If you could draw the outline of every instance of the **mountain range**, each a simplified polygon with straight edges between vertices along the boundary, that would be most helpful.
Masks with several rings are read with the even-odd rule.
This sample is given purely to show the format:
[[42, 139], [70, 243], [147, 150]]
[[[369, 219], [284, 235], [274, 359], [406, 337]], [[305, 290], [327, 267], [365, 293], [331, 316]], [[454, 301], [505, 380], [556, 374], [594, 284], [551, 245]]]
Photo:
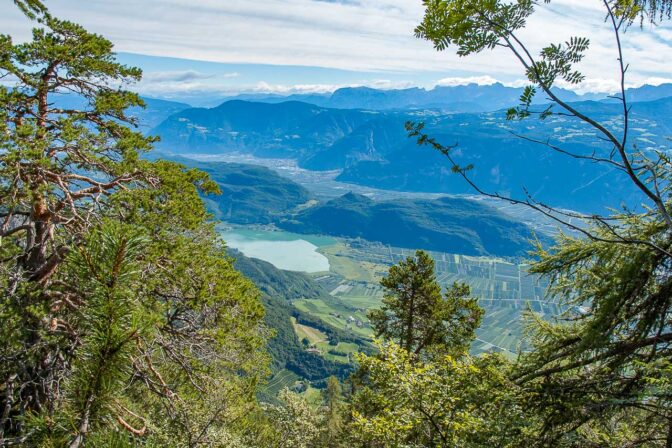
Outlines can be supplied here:
[[[452, 155], [461, 165], [473, 164], [474, 168], [469, 174], [486, 190], [521, 197], [528, 191], [543, 202], [556, 206], [589, 212], [600, 212], [606, 207], [637, 206], [642, 200], [636, 192], [624, 189], [628, 183], [620, 181], [620, 173], [607, 176], [611, 171], [602, 165], [574, 159], [528, 139], [537, 139], [583, 154], [607, 154], [611, 148], [601, 144], [593, 130], [581, 123], [561, 115], [554, 115], [545, 120], [506, 121], [504, 111], [476, 113], [447, 113], [434, 109], [398, 111], [377, 111], [357, 109], [333, 109], [295, 101], [274, 104], [234, 100], [213, 108], [189, 108], [172, 115], [151, 131], [162, 138], [160, 148], [177, 154], [241, 152], [263, 157], [296, 159], [301, 167], [313, 170], [342, 170], [337, 180], [386, 189], [460, 194], [473, 192], [463, 179], [452, 173], [445, 157], [408, 139], [404, 126], [407, 121], [424, 122], [428, 133], [447, 145], [456, 145]], [[672, 97], [652, 101], [632, 103], [630, 141], [647, 151], [665, 148], [672, 129], [667, 118], [672, 110]], [[620, 106], [608, 101], [584, 101], [573, 104], [618, 133]]]
[[[347, 87], [338, 89], [331, 93], [293, 94], [289, 95], [267, 94], [262, 93], [252, 94], [248, 93], [220, 99], [220, 103], [232, 100], [240, 100], [256, 102], [275, 103], [290, 101], [298, 101], [329, 108], [381, 110], [401, 110], [431, 108], [440, 109], [444, 112], [487, 112], [509, 107], [518, 103], [523, 88], [511, 87], [498, 83], [484, 85], [472, 84], [449, 86], [437, 86], [432, 89], [416, 88], [382, 90], [366, 87]], [[626, 94], [631, 102], [652, 101], [672, 95], [672, 84], [663, 84], [658, 86], [645, 85], [640, 87], [627, 89]], [[594, 93], [579, 94], [567, 89], [555, 88], [554, 92], [561, 99], [565, 101], [610, 100], [606, 94]], [[545, 94], [539, 94], [534, 101], [539, 104], [549, 102]]]

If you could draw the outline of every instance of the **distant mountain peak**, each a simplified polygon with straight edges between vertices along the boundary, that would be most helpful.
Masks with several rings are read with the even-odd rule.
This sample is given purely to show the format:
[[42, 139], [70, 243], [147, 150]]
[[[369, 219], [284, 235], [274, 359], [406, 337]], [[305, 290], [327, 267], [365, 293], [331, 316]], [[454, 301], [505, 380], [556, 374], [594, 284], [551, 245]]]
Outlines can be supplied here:
[[369, 203], [374, 202], [372, 199], [364, 195], [358, 194], [351, 191], [336, 199], [337, 200], [345, 201], [350, 202]]

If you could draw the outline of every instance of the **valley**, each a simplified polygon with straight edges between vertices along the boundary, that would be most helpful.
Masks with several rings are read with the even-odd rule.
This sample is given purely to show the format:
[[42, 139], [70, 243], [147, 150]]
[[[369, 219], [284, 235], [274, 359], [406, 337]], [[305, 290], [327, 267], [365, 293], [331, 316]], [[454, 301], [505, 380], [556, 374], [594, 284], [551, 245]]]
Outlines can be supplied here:
[[[384, 107], [385, 100], [372, 95], [371, 110], [338, 108], [320, 102], [276, 101], [272, 99], [237, 98], [212, 109], [188, 109], [172, 115], [153, 130], [164, 137], [160, 156], [203, 170], [219, 185], [223, 195], [203, 197], [218, 222], [217, 230], [238, 261], [236, 266], [264, 292], [268, 324], [279, 333], [269, 346], [274, 360], [272, 374], [262, 395], [269, 402], [286, 386], [310, 396], [332, 373], [344, 380], [353, 369], [355, 352], [372, 350], [373, 330], [366, 313], [380, 306], [384, 292], [379, 283], [390, 267], [421, 249], [427, 251], [435, 262], [437, 280], [444, 289], [456, 282], [465, 282], [485, 313], [470, 352], [475, 353], [499, 352], [512, 359], [529, 348], [523, 339], [528, 311], [550, 321], [568, 311], [559, 298], [547, 295], [548, 281], [528, 272], [528, 259], [533, 239], [549, 248], [558, 232], [558, 223], [523, 206], [478, 196], [449, 169], [443, 156], [408, 139], [403, 129], [404, 120], [421, 121], [444, 143], [456, 142], [455, 157], [461, 162], [476, 162], [472, 177], [482, 186], [506, 195], [528, 190], [566, 210], [601, 210], [618, 197], [621, 205], [637, 204], [638, 199], [623, 192], [610, 171], [587, 165], [577, 178], [569, 160], [557, 153], [540, 151], [538, 145], [519, 136], [549, 135], [555, 145], [569, 144], [580, 153], [600, 153], [601, 148], [585, 144], [595, 137], [581, 125], [560, 116], [525, 126], [505, 119], [502, 111], [418, 107], [395, 110]], [[633, 113], [635, 138], [653, 152], [670, 129], [657, 117], [669, 109], [670, 99], [642, 96]], [[614, 105], [607, 101], [585, 101], [576, 104], [600, 117], [609, 127], [619, 127]], [[343, 97], [371, 92], [340, 92]]]
[[[299, 167], [314, 171], [339, 171], [335, 180], [388, 190], [456, 194], [473, 194], [473, 190], [459, 176], [455, 176], [443, 155], [427, 147], [419, 147], [403, 128], [406, 122], [423, 122], [428, 132], [443, 144], [454, 147], [453, 156], [458, 164], [475, 166], [469, 175], [485, 190], [523, 198], [526, 190], [542, 201], [560, 207], [592, 213], [605, 211], [605, 207], [638, 206], [642, 200], [638, 193], [622, 188], [627, 185], [621, 172], [612, 167], [593, 164], [581, 158], [594, 154], [608, 158], [609, 145], [594, 144], [595, 132], [579, 120], [557, 115], [532, 123], [506, 119], [506, 110], [496, 110], [484, 112], [448, 111], [438, 108], [395, 110], [340, 109], [293, 101], [272, 104], [233, 100], [214, 108], [191, 108], [172, 115], [151, 131], [162, 137], [159, 149], [183, 156], [206, 154], [217, 156], [227, 153], [240, 153], [262, 158], [296, 160]], [[632, 103], [632, 138], [642, 150], [650, 153], [665, 148], [670, 129], [665, 119], [672, 106], [672, 98]], [[609, 129], [615, 130], [620, 126], [618, 105], [608, 101], [579, 101], [572, 105], [594, 116]], [[582, 169], [577, 172], [574, 159], [563, 153], [569, 146], [577, 156]], [[542, 105], [534, 105], [537, 114], [544, 109]], [[546, 143], [557, 149], [543, 150]]]
[[545, 2], [493, 0], [358, 1], [341, 0], [146, 2], [93, 2], [13, 0], [0, 9], [0, 291], [0, 447], [137, 448], [581, 448], [672, 448], [672, 65], [672, 1]]
[[[310, 279], [329, 294], [318, 297], [307, 296], [293, 299], [289, 302], [300, 311], [328, 325], [368, 341], [372, 341], [372, 330], [365, 312], [379, 306], [383, 296], [379, 281], [393, 264], [414, 253], [413, 249], [388, 246], [359, 239], [327, 238], [314, 235], [293, 235], [282, 231], [250, 227], [234, 227], [221, 233], [231, 247], [241, 250], [247, 257], [256, 255], [280, 269], [286, 266], [284, 260], [275, 258], [272, 250], [260, 254], [238, 244], [241, 237], [253, 235], [255, 241], [268, 247], [281, 240], [295, 242], [308, 240], [316, 244], [317, 252], [328, 260], [328, 269], [321, 269], [322, 264], [314, 264], [312, 255], [299, 251], [291, 253], [297, 265], [302, 264], [304, 268], [298, 270], [309, 274]], [[559, 315], [563, 310], [557, 299], [546, 296], [547, 281], [528, 273], [526, 264], [517, 264], [494, 257], [476, 257], [431, 251], [431, 256], [435, 259], [437, 279], [445, 287], [457, 281], [468, 283], [473, 296], [479, 298], [479, 303], [487, 312], [473, 349], [475, 353], [495, 350], [513, 357], [520, 348], [520, 340], [523, 330], [522, 314], [529, 309], [548, 318]], [[325, 336], [315, 337], [321, 331], [312, 326], [293, 324], [299, 339], [307, 338], [315, 352], [337, 362], [351, 362], [344, 354], [332, 355]], [[339, 344], [336, 350], [348, 354], [358, 351], [356, 344]]]
[[332, 374], [345, 379], [354, 366], [354, 353], [371, 350], [374, 333], [366, 313], [380, 306], [384, 292], [379, 283], [391, 266], [420, 249], [427, 250], [435, 261], [437, 278], [444, 289], [456, 282], [466, 282], [485, 311], [483, 323], [472, 346], [472, 353], [498, 352], [512, 358], [526, 348], [522, 343], [526, 311], [533, 311], [549, 320], [565, 311], [557, 299], [546, 296], [547, 282], [527, 272], [526, 253], [531, 247], [527, 241], [534, 235], [546, 244], [551, 244], [554, 223], [534, 216], [526, 208], [472, 196], [386, 190], [341, 182], [337, 178], [340, 171], [313, 171], [302, 168], [290, 159], [268, 159], [242, 153], [221, 154], [166, 155], [184, 164], [205, 170], [218, 183], [224, 195], [204, 197], [209, 208], [218, 220], [217, 230], [237, 260], [235, 266], [260, 288], [265, 297], [268, 325], [278, 331], [269, 348], [274, 360], [273, 372], [262, 394], [263, 399], [272, 402], [279, 389], [290, 387], [309, 395]]

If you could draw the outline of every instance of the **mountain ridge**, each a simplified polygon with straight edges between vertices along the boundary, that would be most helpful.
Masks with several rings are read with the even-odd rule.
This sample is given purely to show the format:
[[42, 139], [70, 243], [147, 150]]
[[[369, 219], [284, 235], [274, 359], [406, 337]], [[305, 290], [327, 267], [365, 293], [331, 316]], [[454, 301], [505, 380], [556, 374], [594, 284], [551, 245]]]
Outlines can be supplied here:
[[[375, 201], [365, 196], [350, 192], [344, 195], [301, 211], [290, 218], [276, 223], [283, 229], [299, 233], [322, 234], [351, 238], [358, 238], [404, 248], [416, 248], [478, 256], [491, 255], [503, 257], [517, 257], [526, 255], [531, 248], [530, 240], [534, 238], [533, 232], [525, 225], [506, 216], [491, 207], [472, 200], [447, 197], [432, 200], [410, 199], [399, 199], [391, 201]], [[539, 236], [545, 242], [550, 242], [548, 238]]]
[[[364, 86], [342, 87], [330, 93], [297, 93], [286, 95], [270, 93], [244, 93], [219, 99], [219, 103], [234, 100], [243, 100], [256, 102], [277, 103], [288, 101], [299, 101], [323, 107], [333, 108], [387, 110], [400, 110], [412, 108], [443, 108], [453, 112], [486, 112], [508, 107], [517, 103], [523, 91], [523, 87], [513, 87], [497, 82], [492, 84], [482, 85], [474, 83], [451, 86], [438, 85], [430, 89], [419, 87], [396, 89], [378, 89]], [[656, 85], [645, 85], [625, 89], [629, 102], [652, 101], [672, 95], [672, 83]], [[588, 92], [581, 94], [568, 89], [556, 88], [555, 92], [564, 101], [580, 101], [591, 100], [611, 102], [615, 100], [605, 93]], [[538, 94], [535, 103], [539, 104], [548, 102], [543, 92]]]
[[[504, 194], [523, 195], [525, 188], [550, 205], [587, 212], [603, 211], [605, 207], [636, 206], [642, 201], [635, 192], [623, 190], [625, 183], [607, 175], [607, 167], [581, 162], [585, 169], [577, 173], [572, 159], [517, 136], [549, 142], [586, 154], [596, 151], [608, 154], [609, 148], [600, 145], [593, 132], [580, 122], [561, 116], [552, 116], [545, 120], [506, 121], [505, 112], [444, 114], [434, 110], [412, 111], [373, 111], [325, 108], [297, 101], [272, 104], [243, 101], [231, 101], [211, 109], [187, 109], [171, 116], [152, 131], [162, 137], [161, 148], [182, 154], [240, 152], [260, 157], [297, 159], [300, 167], [313, 170], [341, 170], [338, 180], [382, 189], [457, 194], [472, 193], [465, 181], [452, 173], [446, 159], [427, 148], [420, 148], [407, 135], [404, 125], [407, 121], [424, 122], [428, 133], [447, 145], [457, 145], [454, 154], [459, 163], [475, 165], [470, 175], [486, 189]], [[672, 111], [672, 96], [652, 101], [632, 103], [632, 117], [639, 125], [631, 127], [631, 140], [645, 150], [654, 150], [666, 143], [666, 136], [672, 134], [672, 127], [665, 119]], [[619, 104], [601, 101], [582, 101], [574, 104], [618, 131]]]

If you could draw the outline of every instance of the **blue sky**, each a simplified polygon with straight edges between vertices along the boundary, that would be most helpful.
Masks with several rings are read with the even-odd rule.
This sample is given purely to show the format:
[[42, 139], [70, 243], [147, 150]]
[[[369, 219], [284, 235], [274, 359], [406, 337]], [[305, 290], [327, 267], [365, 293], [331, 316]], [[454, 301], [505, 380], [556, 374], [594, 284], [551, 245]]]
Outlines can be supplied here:
[[[46, 0], [54, 15], [75, 21], [113, 41], [122, 61], [142, 67], [146, 78], [136, 88], [146, 95], [171, 98], [221, 97], [243, 92], [297, 93], [328, 92], [342, 86], [363, 85], [382, 88], [431, 87], [438, 84], [487, 83], [498, 81], [511, 85], [523, 84], [521, 69], [510, 55], [500, 50], [459, 59], [452, 51], [436, 52], [429, 43], [413, 38], [413, 30], [422, 18], [423, 10], [420, 0], [103, 0]], [[561, 42], [575, 35], [590, 37], [591, 47], [581, 68], [588, 78], [578, 91], [614, 91], [618, 84], [616, 54], [612, 32], [605, 22], [600, 0], [556, 0], [540, 6], [522, 36], [534, 51], [551, 42]], [[658, 84], [672, 80], [672, 24], [631, 28], [625, 36], [625, 56], [631, 66], [627, 85]], [[22, 40], [29, 36], [29, 25], [9, 2], [4, 2], [0, 9], [0, 30]]]

